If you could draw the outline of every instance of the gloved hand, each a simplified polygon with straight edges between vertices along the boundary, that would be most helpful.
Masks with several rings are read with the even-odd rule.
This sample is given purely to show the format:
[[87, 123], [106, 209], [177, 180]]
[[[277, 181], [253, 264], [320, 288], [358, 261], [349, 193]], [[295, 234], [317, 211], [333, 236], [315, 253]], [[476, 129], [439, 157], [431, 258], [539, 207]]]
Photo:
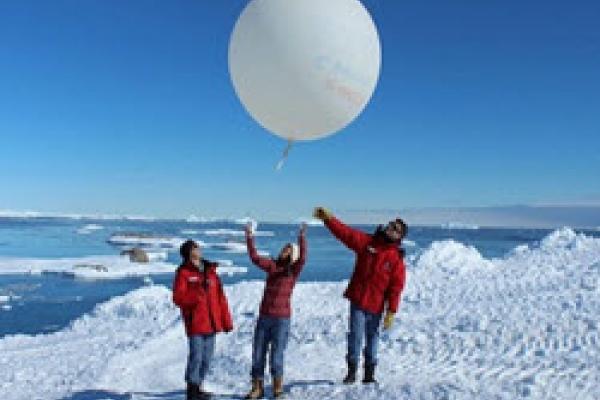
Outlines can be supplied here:
[[332, 217], [332, 214], [328, 210], [323, 207], [317, 207], [314, 209], [313, 216], [315, 218], [324, 221]]
[[394, 322], [395, 314], [389, 311], [387, 311], [386, 315], [385, 315], [383, 324], [384, 328], [384, 330], [389, 330], [392, 326]]

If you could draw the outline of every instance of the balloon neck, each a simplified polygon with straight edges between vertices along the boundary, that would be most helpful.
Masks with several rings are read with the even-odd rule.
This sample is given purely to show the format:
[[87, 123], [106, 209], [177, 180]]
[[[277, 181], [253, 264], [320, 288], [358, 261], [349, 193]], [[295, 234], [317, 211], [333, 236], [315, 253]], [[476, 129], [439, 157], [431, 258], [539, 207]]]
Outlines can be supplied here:
[[290, 152], [294, 142], [292, 139], [288, 139], [287, 145], [283, 152], [282, 156], [279, 162], [277, 163], [276, 170], [279, 171], [283, 168], [284, 165], [287, 160], [289, 153]]

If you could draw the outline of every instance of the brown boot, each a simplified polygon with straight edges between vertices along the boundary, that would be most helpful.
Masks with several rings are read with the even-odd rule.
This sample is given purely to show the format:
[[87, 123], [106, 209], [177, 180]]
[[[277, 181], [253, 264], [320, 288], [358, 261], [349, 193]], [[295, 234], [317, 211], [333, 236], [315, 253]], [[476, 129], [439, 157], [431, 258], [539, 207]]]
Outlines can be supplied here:
[[262, 399], [264, 396], [264, 384], [262, 379], [253, 379], [252, 382], [252, 388], [250, 392], [245, 396], [245, 399]]
[[280, 398], [284, 395], [283, 379], [284, 378], [280, 377], [278, 378], [274, 378], [273, 383], [273, 394], [275, 399]]

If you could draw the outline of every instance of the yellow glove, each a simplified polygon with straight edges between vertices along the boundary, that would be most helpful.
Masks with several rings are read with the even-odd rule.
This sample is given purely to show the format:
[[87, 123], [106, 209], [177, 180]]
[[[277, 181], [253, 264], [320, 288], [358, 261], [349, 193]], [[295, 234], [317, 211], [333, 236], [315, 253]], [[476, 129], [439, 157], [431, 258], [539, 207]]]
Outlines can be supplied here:
[[384, 326], [384, 330], [389, 330], [392, 326], [394, 321], [395, 315], [395, 314], [389, 311], [385, 314], [383, 325]]
[[323, 207], [317, 207], [314, 209], [313, 216], [315, 218], [324, 221], [332, 217], [332, 214], [328, 210]]

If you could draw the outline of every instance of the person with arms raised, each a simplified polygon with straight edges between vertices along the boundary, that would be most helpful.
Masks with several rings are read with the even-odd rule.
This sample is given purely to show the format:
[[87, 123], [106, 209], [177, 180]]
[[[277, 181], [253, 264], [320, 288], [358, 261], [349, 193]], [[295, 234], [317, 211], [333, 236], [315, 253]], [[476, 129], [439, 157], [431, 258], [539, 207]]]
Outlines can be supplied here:
[[283, 385], [284, 355], [290, 331], [291, 315], [291, 299], [294, 287], [306, 261], [307, 247], [305, 235], [306, 225], [301, 226], [298, 238], [298, 244], [289, 243], [284, 246], [276, 259], [259, 256], [255, 244], [252, 224], [248, 224], [246, 228], [246, 236], [248, 253], [253, 263], [266, 272], [267, 276], [260, 309], [260, 313], [254, 333], [251, 371], [252, 385], [250, 392], [246, 395], [246, 399], [258, 399], [264, 397], [264, 373], [267, 351], [270, 345], [270, 366], [273, 379], [273, 393], [275, 398], [280, 398], [284, 393]]
[[399, 218], [391, 221], [385, 226], [379, 226], [372, 235], [347, 226], [321, 206], [314, 209], [314, 217], [321, 220], [333, 235], [357, 255], [353, 273], [344, 295], [350, 302], [350, 310], [347, 358], [348, 371], [343, 383], [350, 384], [356, 382], [356, 374], [363, 338], [366, 338], [364, 373], [363, 384], [375, 383], [375, 370], [377, 363], [377, 350], [379, 338], [379, 326], [385, 309], [384, 329], [390, 329], [399, 306], [400, 296], [405, 284], [404, 251], [399, 247], [408, 230], [404, 221]]

